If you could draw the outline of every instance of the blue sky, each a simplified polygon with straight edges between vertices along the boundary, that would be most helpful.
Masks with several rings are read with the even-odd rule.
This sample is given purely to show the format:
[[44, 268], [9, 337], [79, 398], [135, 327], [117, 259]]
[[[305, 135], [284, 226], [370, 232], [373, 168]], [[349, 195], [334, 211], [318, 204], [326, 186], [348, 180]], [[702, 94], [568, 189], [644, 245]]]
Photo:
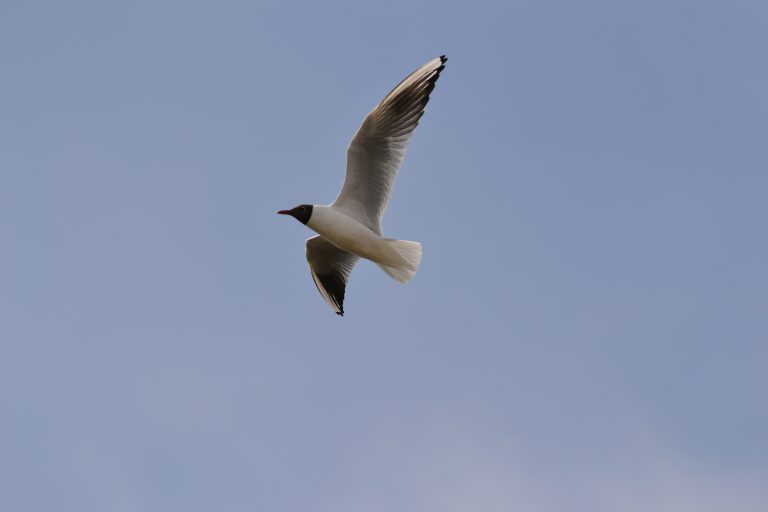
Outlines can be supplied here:
[[[763, 2], [614, 1], [314, 3], [256, 2], [10, 2], [0, 4], [0, 508], [18, 511], [425, 511], [760, 511], [768, 509], [768, 271], [768, 67], [768, 9]], [[307, 228], [274, 212], [301, 203], [329, 204], [343, 181], [346, 145], [366, 113], [407, 73], [443, 52], [450, 58], [408, 152], [383, 227], [387, 236], [422, 241], [425, 255], [415, 281], [401, 287], [367, 261], [358, 265], [348, 285], [345, 318], [335, 316], [314, 289], [303, 254]]]

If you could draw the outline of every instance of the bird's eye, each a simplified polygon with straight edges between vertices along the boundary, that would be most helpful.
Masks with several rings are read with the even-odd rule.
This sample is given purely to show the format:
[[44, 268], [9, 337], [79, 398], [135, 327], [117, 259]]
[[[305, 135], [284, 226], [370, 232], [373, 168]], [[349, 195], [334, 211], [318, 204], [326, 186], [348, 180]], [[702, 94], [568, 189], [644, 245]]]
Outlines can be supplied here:
[[303, 212], [304, 210], [305, 212], [305, 206], [304, 208], [303, 206], [298, 209]]

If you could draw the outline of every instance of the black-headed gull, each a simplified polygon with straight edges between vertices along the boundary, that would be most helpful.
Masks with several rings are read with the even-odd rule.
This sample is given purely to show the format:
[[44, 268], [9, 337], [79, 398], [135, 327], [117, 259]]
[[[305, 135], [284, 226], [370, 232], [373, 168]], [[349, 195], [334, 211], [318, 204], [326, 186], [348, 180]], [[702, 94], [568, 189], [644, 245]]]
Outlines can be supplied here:
[[442, 56], [428, 62], [412, 73], [391, 91], [368, 115], [354, 136], [348, 149], [346, 177], [341, 192], [331, 205], [301, 205], [289, 210], [280, 210], [278, 214], [291, 215], [318, 234], [306, 241], [306, 255], [314, 282], [325, 300], [338, 315], [342, 315], [346, 283], [357, 261], [361, 257], [375, 262], [388, 274], [400, 283], [406, 283], [415, 275], [420, 263], [422, 252], [421, 243], [381, 237], [380, 220], [385, 210], [410, 138], [420, 119], [447, 59]]

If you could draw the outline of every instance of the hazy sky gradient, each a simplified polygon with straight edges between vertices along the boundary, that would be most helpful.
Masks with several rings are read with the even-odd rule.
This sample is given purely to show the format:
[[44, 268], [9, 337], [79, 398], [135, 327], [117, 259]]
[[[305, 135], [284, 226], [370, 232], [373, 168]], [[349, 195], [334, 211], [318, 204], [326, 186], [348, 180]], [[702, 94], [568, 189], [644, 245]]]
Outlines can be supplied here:
[[[0, 509], [18, 511], [483, 511], [763, 511], [768, 509], [768, 92], [768, 6], [763, 2], [626, 1], [410, 2], [27, 2], [4, 0], [0, 13]], [[330, 203], [342, 184], [347, 144], [366, 113], [407, 73], [443, 52], [450, 59], [410, 147], [383, 225], [386, 235], [423, 242], [423, 263], [413, 283], [399, 286], [370, 262], [359, 263], [349, 283], [344, 319], [334, 315], [315, 290], [303, 255], [308, 229], [274, 212], [302, 203]]]

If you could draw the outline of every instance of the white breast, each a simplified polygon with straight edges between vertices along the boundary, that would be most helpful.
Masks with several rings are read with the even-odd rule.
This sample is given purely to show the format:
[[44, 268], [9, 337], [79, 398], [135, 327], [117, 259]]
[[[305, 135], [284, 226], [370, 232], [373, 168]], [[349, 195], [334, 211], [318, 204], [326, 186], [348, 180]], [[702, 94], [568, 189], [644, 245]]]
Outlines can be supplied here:
[[314, 205], [310, 219], [307, 226], [341, 249], [348, 251], [370, 260], [377, 261], [382, 240], [380, 236], [375, 233], [362, 223], [331, 206], [322, 206]]

